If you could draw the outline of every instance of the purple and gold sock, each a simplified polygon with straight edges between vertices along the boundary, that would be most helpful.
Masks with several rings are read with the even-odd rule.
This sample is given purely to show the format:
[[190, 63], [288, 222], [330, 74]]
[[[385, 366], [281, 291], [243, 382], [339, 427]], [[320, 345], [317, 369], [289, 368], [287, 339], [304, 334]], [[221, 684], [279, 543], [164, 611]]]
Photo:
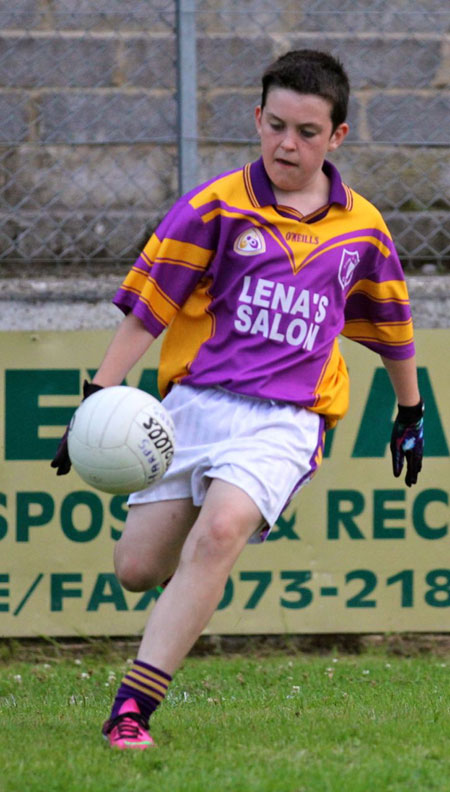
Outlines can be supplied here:
[[111, 719], [117, 716], [122, 705], [126, 700], [131, 698], [136, 701], [143, 716], [147, 721], [165, 697], [172, 677], [163, 671], [140, 660], [135, 660], [132, 666], [123, 679], [117, 693], [111, 712]]

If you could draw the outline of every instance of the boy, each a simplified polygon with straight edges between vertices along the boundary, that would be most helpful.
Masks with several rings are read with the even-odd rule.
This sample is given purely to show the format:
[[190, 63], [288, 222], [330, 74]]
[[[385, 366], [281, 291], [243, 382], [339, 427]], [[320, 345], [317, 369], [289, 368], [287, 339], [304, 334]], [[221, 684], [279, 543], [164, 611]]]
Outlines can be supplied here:
[[[294, 493], [309, 480], [320, 463], [325, 431], [346, 414], [348, 399], [348, 375], [336, 338], [341, 333], [382, 355], [400, 406], [390, 442], [396, 477], [407, 459], [406, 485], [415, 484], [422, 459], [422, 402], [418, 391], [411, 318], [402, 270], [387, 228], [376, 208], [343, 184], [336, 169], [324, 157], [339, 147], [347, 135], [348, 79], [340, 63], [326, 53], [304, 50], [286, 53], [264, 72], [261, 104], [254, 113], [261, 142], [261, 158], [239, 170], [222, 175], [181, 198], [158, 227], [113, 300], [126, 314], [91, 385], [85, 383], [85, 398], [96, 389], [120, 383], [156, 337], [168, 327], [161, 354], [159, 387], [175, 423], [177, 448], [171, 468], [161, 482], [130, 497], [130, 508], [124, 532], [115, 549], [116, 574], [127, 590], [144, 591], [171, 578], [150, 614], [137, 659], [121, 684], [103, 735], [117, 748], [146, 748], [154, 743], [147, 729], [149, 717], [164, 698], [172, 676], [216, 610], [233, 563], [251, 537], [264, 538]], [[63, 442], [52, 465], [65, 474], [71, 465]]]

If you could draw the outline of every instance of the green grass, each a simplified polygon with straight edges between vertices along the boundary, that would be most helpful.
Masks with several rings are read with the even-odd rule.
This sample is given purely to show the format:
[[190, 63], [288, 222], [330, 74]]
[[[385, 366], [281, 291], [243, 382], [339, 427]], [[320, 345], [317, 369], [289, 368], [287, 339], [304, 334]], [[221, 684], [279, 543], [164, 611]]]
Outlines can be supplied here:
[[262, 657], [227, 655], [188, 659], [175, 678], [167, 700], [154, 717], [151, 728], [158, 747], [144, 752], [113, 752], [98, 734], [116, 687], [126, 667], [125, 661], [92, 655], [32, 662], [7, 659], [0, 666], [0, 791], [5, 792], [214, 792], [382, 792], [450, 790], [450, 659], [433, 655], [409, 658], [393, 657], [381, 651], [356, 656], [332, 655], [322, 656], [274, 654]]

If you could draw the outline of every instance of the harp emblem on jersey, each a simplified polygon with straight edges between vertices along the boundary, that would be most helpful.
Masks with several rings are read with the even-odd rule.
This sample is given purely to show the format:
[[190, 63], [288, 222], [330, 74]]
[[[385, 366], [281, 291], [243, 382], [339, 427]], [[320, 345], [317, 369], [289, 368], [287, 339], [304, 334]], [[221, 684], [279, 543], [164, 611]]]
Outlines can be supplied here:
[[266, 246], [263, 234], [259, 229], [253, 228], [249, 228], [237, 237], [234, 243], [233, 250], [240, 255], [248, 256], [260, 254], [266, 252]]
[[352, 278], [354, 271], [360, 260], [359, 252], [355, 251], [350, 251], [344, 248], [341, 258], [338, 275], [340, 284], [343, 290], [348, 286]]

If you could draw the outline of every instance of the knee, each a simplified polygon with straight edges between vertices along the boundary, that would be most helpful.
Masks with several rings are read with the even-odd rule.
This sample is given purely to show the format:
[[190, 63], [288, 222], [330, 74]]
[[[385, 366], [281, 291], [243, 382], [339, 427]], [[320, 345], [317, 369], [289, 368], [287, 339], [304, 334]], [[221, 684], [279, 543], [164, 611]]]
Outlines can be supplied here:
[[123, 551], [117, 544], [114, 556], [115, 572], [118, 579], [122, 586], [127, 590], [133, 592], [140, 592], [149, 590], [161, 584], [165, 578], [148, 561], [144, 564], [142, 558], [137, 554]]
[[193, 531], [191, 547], [191, 558], [195, 561], [210, 562], [216, 559], [225, 559], [231, 556], [235, 555], [236, 549], [241, 543], [241, 531], [238, 523], [229, 515], [218, 513], [209, 521], [199, 526], [199, 531]]

